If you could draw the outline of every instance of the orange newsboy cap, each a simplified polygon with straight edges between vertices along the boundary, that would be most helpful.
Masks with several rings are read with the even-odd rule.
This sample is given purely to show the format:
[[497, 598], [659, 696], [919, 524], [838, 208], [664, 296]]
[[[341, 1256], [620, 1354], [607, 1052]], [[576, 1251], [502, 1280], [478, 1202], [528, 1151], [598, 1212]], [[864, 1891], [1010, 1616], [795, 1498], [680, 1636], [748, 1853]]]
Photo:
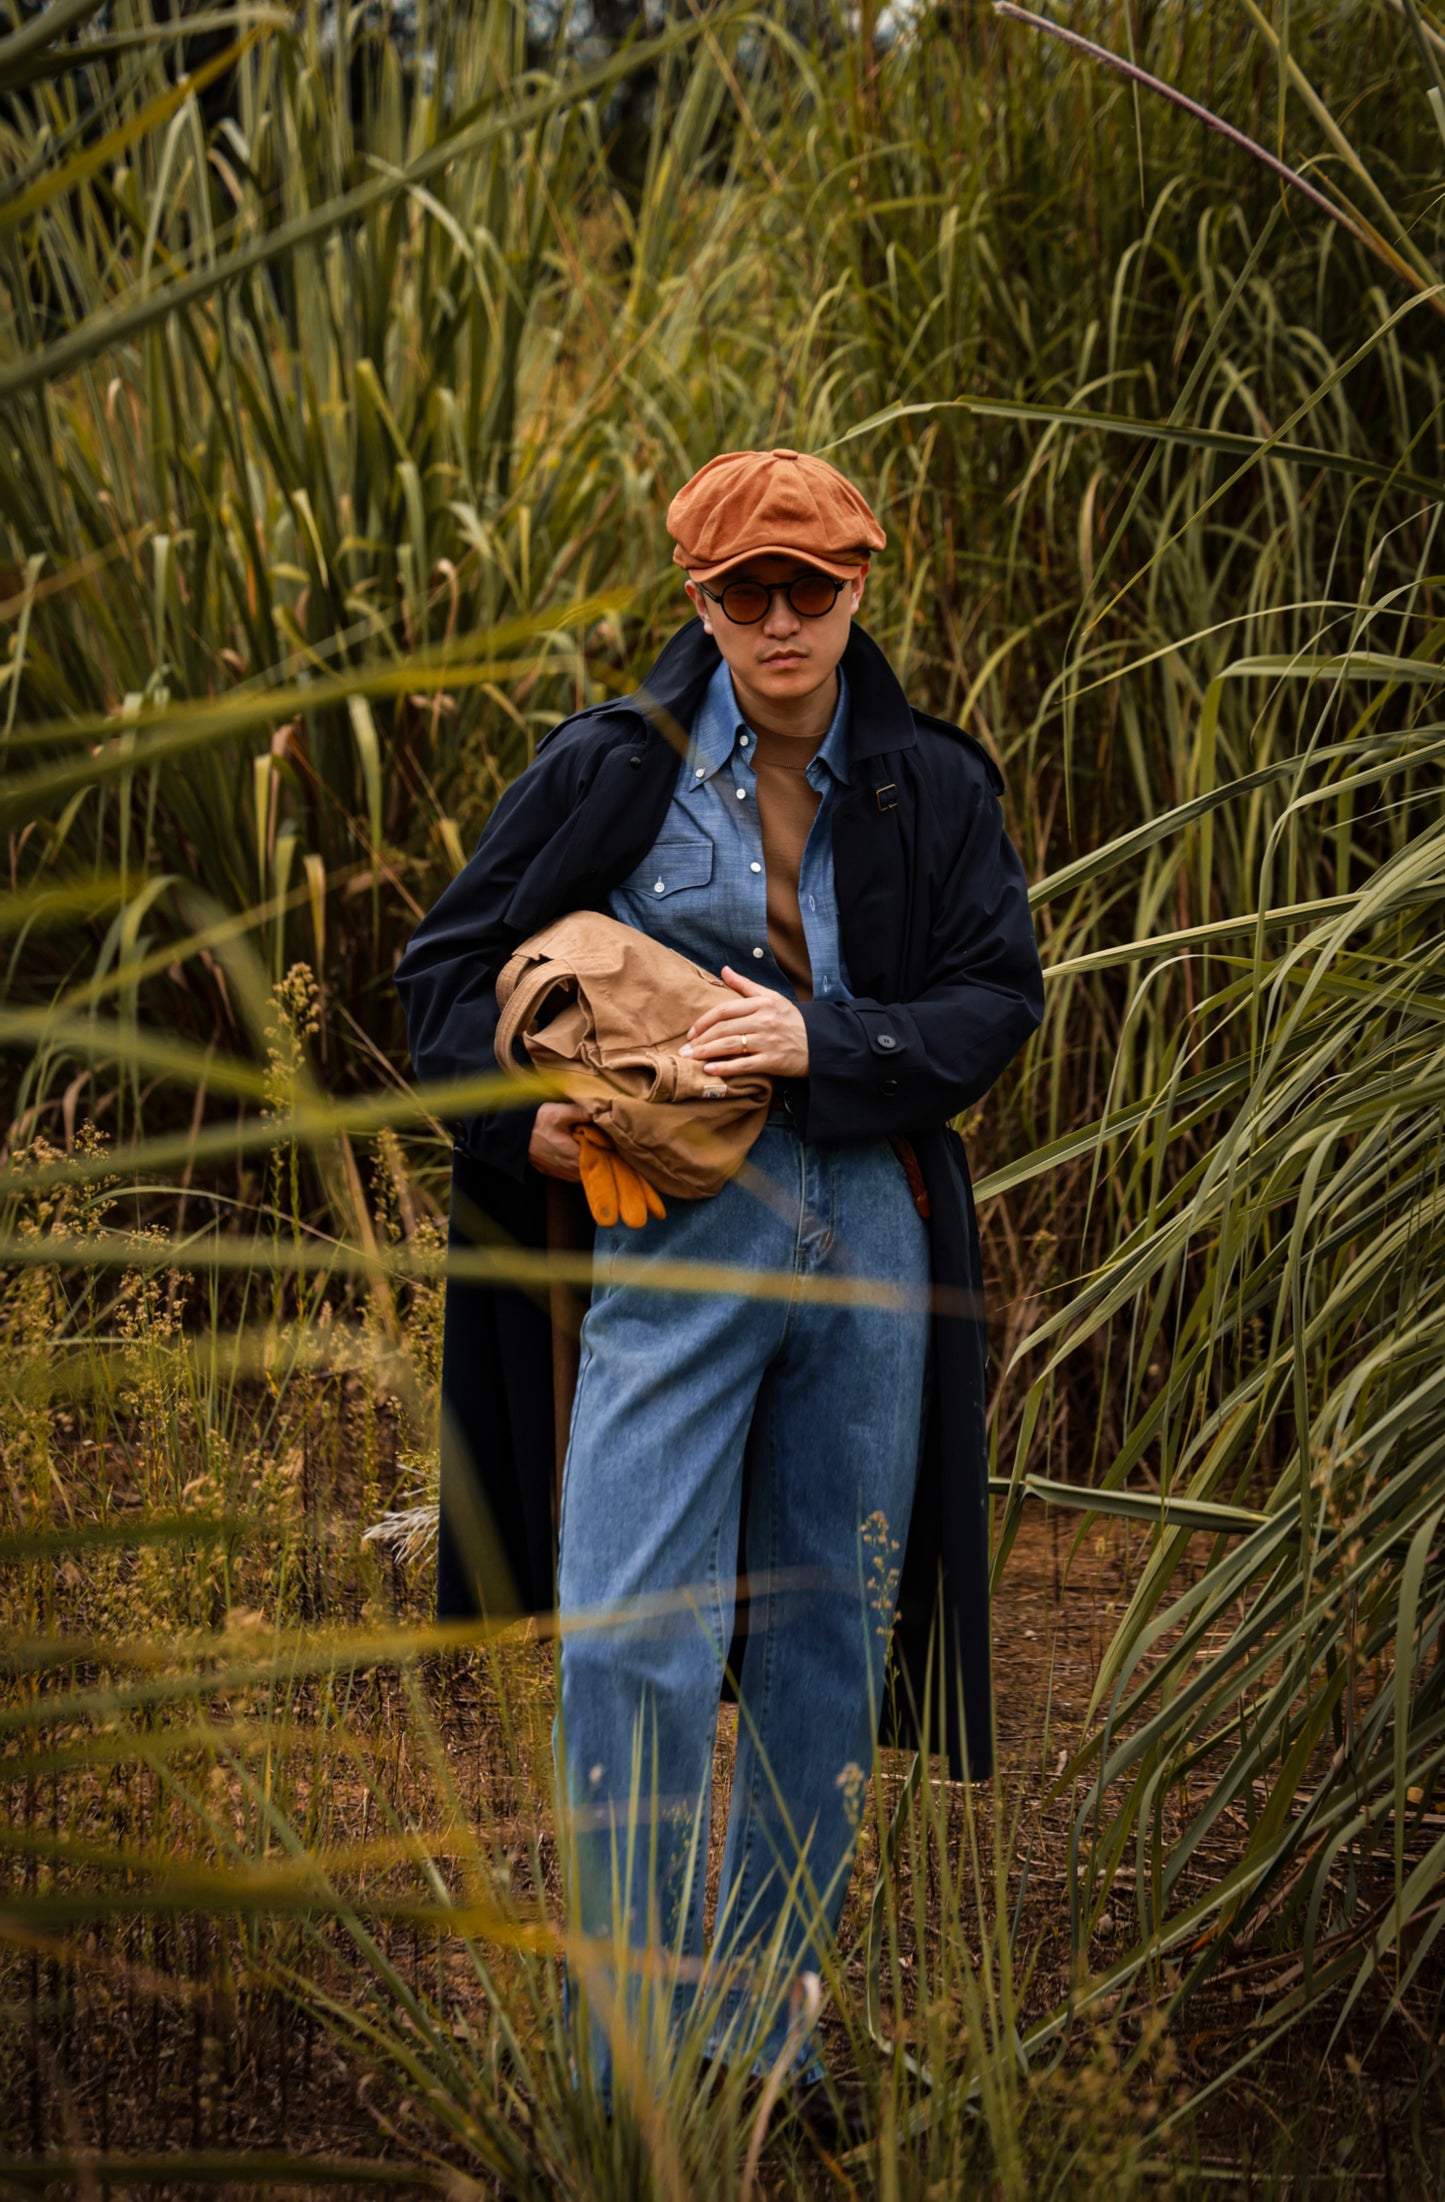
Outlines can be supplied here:
[[885, 532], [863, 496], [839, 471], [824, 460], [786, 448], [725, 453], [706, 463], [673, 498], [666, 515], [667, 529], [675, 541], [674, 562], [686, 568], [694, 580], [705, 582], [750, 556], [795, 555], [837, 579], [848, 579], [886, 542]]

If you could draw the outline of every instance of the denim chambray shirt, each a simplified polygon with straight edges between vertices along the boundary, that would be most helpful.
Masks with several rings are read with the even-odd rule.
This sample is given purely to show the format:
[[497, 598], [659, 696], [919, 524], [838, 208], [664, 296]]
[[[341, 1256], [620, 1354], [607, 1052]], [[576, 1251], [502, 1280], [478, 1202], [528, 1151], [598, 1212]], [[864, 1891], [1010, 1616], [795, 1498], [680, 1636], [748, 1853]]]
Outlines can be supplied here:
[[[703, 695], [667, 814], [648, 857], [609, 895], [608, 912], [712, 972], [720, 973], [724, 963], [794, 999], [795, 989], [772, 955], [767, 934], [765, 873], [752, 758], [754, 738], [740, 715], [728, 667], [721, 661]], [[806, 777], [821, 797], [800, 865], [799, 902], [816, 998], [850, 998], [840, 943], [831, 835], [831, 811], [836, 790], [847, 783], [849, 692], [840, 666], [836, 708], [821, 745], [806, 768]]]

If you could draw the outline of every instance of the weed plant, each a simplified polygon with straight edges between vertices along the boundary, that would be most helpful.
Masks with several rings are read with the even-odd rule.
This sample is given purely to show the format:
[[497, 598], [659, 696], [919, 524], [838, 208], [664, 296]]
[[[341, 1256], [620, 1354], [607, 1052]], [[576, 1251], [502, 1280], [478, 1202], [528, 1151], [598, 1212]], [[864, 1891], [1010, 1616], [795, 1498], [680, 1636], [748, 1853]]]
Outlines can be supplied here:
[[[7, 1162], [0, 1186], [5, 2009], [8, 2181], [407, 2183], [453, 2194], [1124, 2193], [1249, 2173], [1299, 2192], [1300, 2127], [1264, 2146], [1209, 2121], [1285, 2054], [1375, 2074], [1331, 2131], [1406, 2189], [1438, 2177], [1445, 1387], [1441, 1297], [1442, 743], [1439, 582], [1445, 33], [1418, 2], [1077, 11], [1102, 60], [1011, 9], [928, 9], [883, 53], [851, 24], [723, 5], [594, 63], [527, 50], [522, 12], [489, 0], [419, 15], [413, 50], [344, 11], [208, 10], [205, 34], [139, 0], [67, 1], [0, 27], [0, 578]], [[555, 717], [636, 682], [678, 614], [660, 521], [670, 490], [715, 449], [780, 443], [827, 452], [860, 478], [890, 531], [865, 612], [915, 696], [997, 751], [1033, 887], [1050, 995], [1045, 1030], [966, 1133], [995, 1271], [995, 1574], [1001, 1596], [1045, 1507], [1081, 1581], [1106, 1530], [1128, 1540], [1087, 1708], [977, 1795], [884, 1760], [874, 1771], [854, 1900], [823, 1984], [834, 2068], [859, 2086], [867, 2140], [844, 2162], [685, 2036], [608, 2119], [572, 2060], [558, 1989], [566, 1939], [549, 1784], [550, 1645], [519, 1622], [447, 1639], [424, 1624], [448, 1118], [499, 1092], [413, 1093], [388, 977], [398, 947]], [[609, 157], [609, 96], [638, 71], [656, 84], [641, 177]], [[1069, 1824], [1048, 1894], [1020, 1798]], [[473, 1256], [478, 1272], [544, 1289], [545, 1273], [503, 1244]], [[319, 2093], [343, 2142], [293, 2146]], [[1235, 2038], [1185, 2071], [1190, 2028]]]

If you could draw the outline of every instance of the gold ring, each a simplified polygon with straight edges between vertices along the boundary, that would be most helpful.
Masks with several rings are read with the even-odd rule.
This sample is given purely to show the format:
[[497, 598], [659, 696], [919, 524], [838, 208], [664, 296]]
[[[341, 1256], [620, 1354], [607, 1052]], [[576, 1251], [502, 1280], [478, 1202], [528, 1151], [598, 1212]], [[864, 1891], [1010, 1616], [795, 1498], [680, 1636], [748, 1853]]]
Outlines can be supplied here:
[[750, 1053], [750, 1040], [748, 1035], [744, 1034], [739, 1036], [739, 1044], [743, 1053]]

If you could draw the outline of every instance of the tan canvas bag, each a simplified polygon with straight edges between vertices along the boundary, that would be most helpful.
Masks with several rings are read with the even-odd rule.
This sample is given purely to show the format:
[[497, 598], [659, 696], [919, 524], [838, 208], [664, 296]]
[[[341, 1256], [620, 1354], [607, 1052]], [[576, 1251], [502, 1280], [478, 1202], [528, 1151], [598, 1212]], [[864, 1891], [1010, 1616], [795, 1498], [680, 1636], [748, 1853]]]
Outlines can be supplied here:
[[495, 990], [502, 1012], [495, 1039], [496, 1057], [504, 1069], [524, 1069], [514, 1051], [520, 1040], [534, 1069], [554, 1075], [566, 1096], [584, 1106], [626, 1159], [666, 1197], [699, 1198], [714, 1195], [737, 1171], [762, 1127], [771, 1101], [771, 1080], [763, 1075], [723, 1081], [680, 1051], [689, 1027], [707, 1008], [738, 997], [723, 981], [640, 931], [597, 912], [579, 912], [556, 921], [524, 942], [500, 973]]

